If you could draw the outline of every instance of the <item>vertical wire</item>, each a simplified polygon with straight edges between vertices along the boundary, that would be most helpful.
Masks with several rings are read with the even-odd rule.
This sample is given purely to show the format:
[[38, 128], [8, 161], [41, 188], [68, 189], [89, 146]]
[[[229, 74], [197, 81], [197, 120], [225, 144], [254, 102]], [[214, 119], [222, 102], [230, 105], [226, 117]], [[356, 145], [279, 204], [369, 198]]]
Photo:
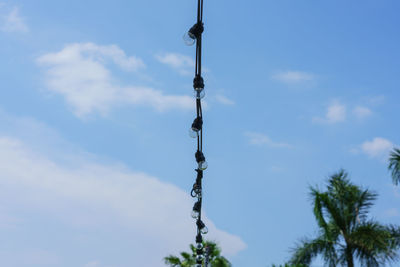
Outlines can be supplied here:
[[203, 19], [203, 0], [201, 0], [201, 4], [200, 11], [201, 9], [200, 18], [201, 23]]
[[[195, 74], [195, 79], [201, 78], [202, 54], [202, 31], [197, 37], [196, 43]], [[196, 224], [201, 222], [202, 214], [202, 200], [203, 196], [202, 189], [202, 183], [203, 171], [198, 169], [199, 175], [201, 171], [201, 176], [197, 182], [200, 189], [200, 195], [198, 195], [198, 201], [200, 205], [199, 216]], [[197, 23], [202, 25], [203, 13], [203, 0], [198, 0]], [[196, 111], [197, 117], [202, 119], [203, 116], [202, 113], [201, 99], [196, 97]], [[203, 134], [203, 127], [202, 127], [198, 136], [197, 137], [197, 150], [202, 152]], [[197, 235], [201, 235], [201, 229], [197, 224]]]
[[201, 22], [202, 17], [201, 10], [202, 3], [201, 2], [203, 1], [199, 0], [198, 0], [198, 4], [197, 17], [197, 22]]
[[196, 45], [196, 55], [195, 62], [196, 60], [195, 65], [195, 73], [197, 77], [198, 74], [198, 50], [199, 48], [197, 42]]

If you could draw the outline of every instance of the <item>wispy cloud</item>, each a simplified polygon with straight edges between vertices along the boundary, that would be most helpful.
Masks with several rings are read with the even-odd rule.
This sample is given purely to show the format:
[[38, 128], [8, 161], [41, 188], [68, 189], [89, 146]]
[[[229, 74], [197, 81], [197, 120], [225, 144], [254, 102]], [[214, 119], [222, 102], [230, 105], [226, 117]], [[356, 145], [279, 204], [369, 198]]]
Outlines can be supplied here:
[[216, 100], [220, 103], [224, 105], [233, 105], [236, 103], [233, 100], [221, 94], [217, 94], [215, 97]]
[[154, 57], [159, 61], [159, 62], [168, 66], [174, 69], [179, 73], [182, 75], [192, 75], [194, 70], [195, 63], [193, 59], [191, 57], [184, 55], [176, 53], [166, 53], [162, 54], [159, 54]]
[[320, 123], [324, 123], [331, 124], [343, 122], [346, 120], [346, 106], [336, 101], [335, 100], [332, 104], [327, 107], [327, 109], [326, 113], [324, 117], [315, 117], [313, 118], [313, 122]]
[[298, 84], [306, 82], [310, 82], [315, 80], [315, 75], [307, 72], [297, 71], [282, 71], [276, 73], [272, 75], [272, 79], [288, 84]]
[[46, 75], [45, 80], [48, 90], [62, 95], [73, 109], [74, 113], [79, 117], [83, 117], [89, 114], [98, 112], [101, 114], [105, 114], [113, 107], [117, 105], [142, 105], [151, 107], [156, 110], [161, 111], [173, 109], [192, 109], [192, 97], [180, 95], [171, 95], [165, 94], [161, 91], [152, 88], [140, 86], [121, 86], [116, 83], [116, 79], [107, 65], [111, 62], [120, 68], [125, 71], [134, 71], [146, 67], [141, 59], [132, 56], [128, 57], [121, 48], [115, 45], [102, 46], [91, 43], [76, 43], [68, 45], [59, 52], [45, 54], [37, 59], [38, 64], [44, 67]]
[[270, 137], [264, 134], [255, 132], [246, 132], [244, 133], [247, 138], [249, 143], [253, 145], [264, 146], [266, 146], [276, 148], [292, 148], [292, 145], [285, 143], [281, 142], [277, 142], [273, 141]]
[[24, 19], [20, 14], [19, 9], [18, 7], [13, 7], [10, 12], [3, 16], [2, 17], [2, 22], [0, 26], [0, 29], [5, 32], [20, 32], [22, 33], [30, 31]]
[[385, 96], [383, 95], [378, 95], [376, 96], [371, 96], [366, 98], [366, 102], [367, 102], [371, 105], [377, 106], [382, 105], [385, 101]]
[[356, 106], [353, 110], [353, 114], [354, 114], [356, 118], [360, 119], [364, 119], [372, 115], [372, 111], [368, 108], [364, 106]]
[[374, 140], [364, 142], [360, 147], [361, 151], [365, 154], [372, 158], [379, 158], [385, 160], [386, 160], [388, 156], [391, 149], [393, 148], [394, 144], [390, 141], [384, 138], [378, 137], [377, 137], [373, 139]]

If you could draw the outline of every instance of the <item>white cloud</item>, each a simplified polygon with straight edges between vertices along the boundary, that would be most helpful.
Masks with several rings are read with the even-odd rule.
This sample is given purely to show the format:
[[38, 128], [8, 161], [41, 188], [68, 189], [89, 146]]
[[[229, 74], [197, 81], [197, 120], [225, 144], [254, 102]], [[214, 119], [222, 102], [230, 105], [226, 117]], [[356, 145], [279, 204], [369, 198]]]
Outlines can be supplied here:
[[[68, 226], [76, 235], [94, 232], [93, 242], [105, 232], [115, 229], [112, 236], [118, 235], [129, 241], [129, 246], [136, 247], [133, 255], [138, 266], [162, 266], [161, 259], [170, 253], [176, 253], [187, 248], [187, 245], [193, 241], [194, 234], [193, 221], [188, 214], [193, 204], [193, 200], [187, 193], [173, 185], [163, 182], [156, 178], [144, 173], [134, 172], [119, 164], [100, 164], [90, 159], [85, 159], [85, 155], [77, 155], [75, 160], [67, 156], [62, 158], [69, 158], [72, 162], [61, 163], [34, 149], [21, 140], [2, 135], [0, 139], [0, 199], [3, 203], [6, 199], [9, 206], [18, 206], [13, 210], [20, 212], [24, 211], [29, 212], [30, 216], [45, 216]], [[206, 223], [210, 231], [208, 238], [218, 240], [223, 248], [225, 255], [234, 255], [246, 247], [245, 243], [238, 237], [218, 229], [209, 219], [205, 218]], [[62, 248], [62, 238], [52, 239], [48, 237], [53, 248]], [[105, 246], [109, 246], [114, 241], [105, 239], [101, 242]], [[29, 225], [29, 220], [34, 218], [28, 217], [24, 223]]]
[[5, 32], [20, 32], [24, 33], [29, 31], [28, 27], [23, 19], [20, 14], [19, 9], [18, 7], [14, 7], [9, 13], [2, 17], [2, 24], [0, 27], [1, 30]]
[[265, 145], [269, 147], [282, 148], [292, 148], [292, 146], [290, 144], [272, 141], [271, 138], [266, 135], [261, 133], [251, 132], [245, 132], [245, 136], [247, 137], [250, 144], [255, 145]]
[[372, 113], [372, 112], [369, 108], [362, 106], [356, 106], [353, 110], [353, 114], [359, 119], [363, 119], [369, 117]]
[[182, 75], [189, 75], [193, 74], [194, 70], [195, 64], [194, 60], [191, 57], [184, 55], [176, 53], [166, 53], [164, 54], [155, 56], [158, 61], [174, 69], [180, 73]]
[[310, 73], [298, 71], [284, 71], [282, 72], [278, 72], [273, 75], [272, 74], [272, 78], [278, 81], [288, 84], [297, 84], [306, 82], [310, 82], [315, 80], [315, 75], [314, 75]]
[[328, 106], [327, 111], [324, 117], [323, 118], [319, 117], [315, 117], [314, 116], [313, 121], [319, 123], [325, 123], [332, 124], [336, 123], [343, 122], [346, 120], [346, 106], [337, 102], [335, 102]]
[[156, 110], [161, 111], [172, 109], [191, 109], [193, 105], [192, 97], [188, 96], [174, 95], [168, 95], [159, 90], [147, 87], [133, 86], [126, 87], [118, 85], [107, 64], [111, 62], [126, 71], [135, 71], [145, 67], [144, 63], [139, 59], [135, 57], [129, 57], [116, 45], [103, 46], [90, 43], [78, 43], [68, 45], [59, 52], [46, 54], [37, 59], [38, 64], [46, 68], [45, 82], [49, 91], [61, 94], [72, 108], [75, 114], [81, 118], [89, 114], [98, 112], [105, 115], [113, 107], [119, 105], [140, 105], [149, 106]]
[[220, 103], [224, 105], [234, 105], [235, 103], [234, 101], [225, 96], [221, 94], [217, 94], [215, 97], [216, 100]]
[[362, 144], [361, 147], [362, 152], [368, 155], [369, 157], [374, 158], [379, 158], [384, 159], [388, 156], [390, 151], [393, 147], [394, 146], [392, 142], [384, 138], [379, 137], [375, 137], [372, 141], [367, 141]]

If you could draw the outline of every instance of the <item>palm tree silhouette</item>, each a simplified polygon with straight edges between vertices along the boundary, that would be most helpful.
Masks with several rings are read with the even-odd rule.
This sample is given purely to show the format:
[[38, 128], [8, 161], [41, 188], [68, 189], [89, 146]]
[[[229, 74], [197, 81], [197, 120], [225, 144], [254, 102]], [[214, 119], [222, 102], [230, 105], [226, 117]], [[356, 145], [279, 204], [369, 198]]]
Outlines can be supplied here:
[[398, 184], [400, 181], [400, 149], [396, 148], [395, 147], [391, 153], [390, 153], [388, 169], [391, 171], [392, 180], [395, 185], [399, 185]]
[[299, 242], [293, 250], [292, 256], [290, 260], [290, 264], [304, 264], [309, 265], [316, 256], [320, 255], [328, 266], [332, 267], [337, 266], [344, 266], [353, 267], [355, 259], [363, 266], [373, 267], [380, 266], [388, 262], [395, 261], [398, 257], [397, 250], [400, 245], [400, 228], [392, 225], [386, 226], [368, 218], [368, 213], [378, 195], [368, 190], [364, 190], [350, 182], [345, 171], [341, 170], [333, 175], [329, 178], [326, 191], [322, 192], [317, 188], [311, 186], [311, 196], [314, 207], [313, 211], [319, 227], [319, 234], [315, 239], [304, 238]]

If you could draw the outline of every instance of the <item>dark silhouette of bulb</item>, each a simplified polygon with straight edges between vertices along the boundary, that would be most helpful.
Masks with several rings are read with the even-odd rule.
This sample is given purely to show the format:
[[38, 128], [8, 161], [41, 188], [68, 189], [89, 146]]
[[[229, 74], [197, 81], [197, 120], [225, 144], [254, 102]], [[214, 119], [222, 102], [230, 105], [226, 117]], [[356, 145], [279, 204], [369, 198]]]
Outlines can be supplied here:
[[189, 133], [190, 137], [195, 138], [197, 138], [199, 135], [199, 133], [202, 128], [203, 122], [201, 117], [196, 117], [196, 118], [193, 122], [190, 129], [189, 128]]

